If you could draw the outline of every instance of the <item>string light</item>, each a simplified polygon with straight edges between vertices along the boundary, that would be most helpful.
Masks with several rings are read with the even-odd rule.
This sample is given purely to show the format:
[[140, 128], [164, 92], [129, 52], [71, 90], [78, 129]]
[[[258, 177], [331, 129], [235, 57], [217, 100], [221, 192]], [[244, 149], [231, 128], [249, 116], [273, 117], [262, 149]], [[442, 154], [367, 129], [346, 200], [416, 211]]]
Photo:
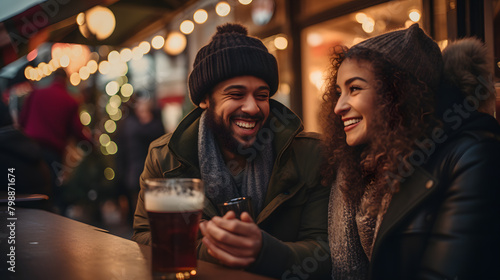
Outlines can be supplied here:
[[128, 48], [125, 48], [120, 51], [120, 58], [122, 62], [127, 62], [131, 60], [133, 56], [132, 50]]
[[82, 66], [84, 67], [80, 68], [79, 73], [79, 77], [80, 75], [81, 80], [86, 80], [88, 79], [90, 75], [90, 71], [88, 67], [86, 66]]
[[106, 179], [111, 181], [112, 180], [115, 178], [115, 173], [113, 169], [109, 167], [107, 167], [104, 171], [104, 175]]
[[98, 65], [96, 61], [94, 60], [89, 60], [89, 63], [88, 61], [87, 66], [90, 72], [90, 74], [95, 74], [98, 69]]
[[121, 100], [120, 96], [116, 95], [114, 95], [110, 97], [109, 104], [114, 107], [118, 109], [121, 104]]
[[133, 59], [134, 60], [138, 60], [142, 58], [144, 54], [140, 48], [139, 47], [135, 47], [132, 49]]
[[108, 154], [112, 155], [117, 153], [118, 149], [117, 144], [115, 142], [111, 141], [110, 142], [106, 147], [105, 147]]
[[99, 141], [102, 146], [107, 146], [110, 142], [111, 141], [109, 135], [104, 133], [99, 137]]
[[288, 45], [288, 42], [286, 38], [282, 36], [279, 36], [274, 39], [274, 44], [277, 49], [282, 50], [286, 49]]
[[160, 49], [164, 46], [165, 40], [161, 35], [158, 35], [154, 37], [151, 42], [151, 46], [155, 49]]
[[119, 55], [118, 51], [115, 50], [111, 51], [108, 55], [108, 61], [112, 64], [114, 64], [120, 62], [121, 60], [120, 53]]
[[208, 14], [206, 10], [202, 9], [199, 9], [194, 13], [193, 17], [194, 21], [199, 24], [202, 24], [206, 22], [208, 18]]
[[63, 67], [67, 67], [69, 65], [70, 61], [70, 59], [68, 55], [63, 55], [62, 57], [61, 55], [60, 61], [60, 65]]
[[372, 33], [374, 31], [375, 23], [373, 19], [368, 17], [362, 24], [362, 29], [367, 33]]
[[112, 81], [107, 84], [105, 89], [107, 94], [110, 96], [114, 95], [118, 92], [119, 88], [119, 86], [117, 82], [116, 81]]
[[215, 8], [216, 12], [219, 16], [224, 17], [228, 15], [230, 13], [231, 9], [230, 5], [226, 2], [222, 1], [218, 3]]
[[192, 33], [194, 29], [194, 23], [191, 21], [189, 20], [185, 20], [181, 23], [180, 27], [180, 31], [185, 34], [187, 35]]
[[91, 122], [91, 118], [90, 114], [86, 111], [82, 111], [80, 114], [80, 120], [82, 124], [86, 126], [90, 124]]
[[410, 11], [409, 16], [410, 20], [412, 20], [414, 22], [418, 22], [420, 19], [421, 15], [419, 11], [415, 9], [414, 9]]
[[139, 48], [143, 53], [144, 54], [150, 53], [149, 52], [151, 48], [151, 46], [149, 42], [145, 41], [141, 42], [138, 46]]
[[133, 93], [133, 86], [131, 84], [127, 83], [126, 83], [121, 87], [120, 91], [122, 95], [122, 96], [126, 97], [130, 97]]
[[33, 67], [31, 66], [27, 66], [24, 71], [24, 74], [27, 79], [32, 79], [31, 70], [33, 70]]
[[79, 73], [75, 72], [70, 75], [70, 82], [73, 86], [77, 86], [81, 81], [81, 79]]
[[110, 67], [111, 67], [109, 62], [107, 61], [103, 61], [99, 63], [99, 69], [98, 69], [101, 74], [105, 75], [109, 73], [110, 69]]
[[105, 108], [105, 109], [109, 116], [117, 114], [118, 111], [120, 111], [119, 109], [114, 107], [110, 104], [108, 103]]
[[366, 21], [368, 17], [367, 18], [366, 14], [362, 13], [357, 13], [355, 16], [357, 22], [361, 24]]
[[165, 45], [165, 50], [168, 54], [173, 55], [177, 55], [183, 52], [186, 46], [187, 42], [186, 37], [182, 34], [178, 32], [171, 32], [168, 36]]
[[[114, 114], [109, 115], [110, 119], [115, 121], [119, 121], [122, 117], [122, 111], [120, 110], [116, 110], [118, 111]], [[128, 99], [127, 100], [128, 102]]]
[[[109, 133], [112, 133], [116, 131], [116, 123], [112, 120], [107, 120], [104, 125], [105, 130]], [[111, 144], [112, 140], [110, 143]], [[109, 150], [108, 151], [109, 153]]]

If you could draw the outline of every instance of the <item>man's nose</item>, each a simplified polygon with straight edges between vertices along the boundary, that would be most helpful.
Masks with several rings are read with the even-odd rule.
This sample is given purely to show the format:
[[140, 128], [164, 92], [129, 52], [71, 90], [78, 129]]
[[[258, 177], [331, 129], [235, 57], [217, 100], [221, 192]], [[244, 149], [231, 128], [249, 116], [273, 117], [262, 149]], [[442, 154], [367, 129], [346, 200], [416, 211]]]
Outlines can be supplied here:
[[242, 111], [251, 115], [257, 114], [260, 110], [259, 106], [258, 106], [257, 102], [253, 96], [250, 96], [246, 98], [243, 105], [242, 106]]

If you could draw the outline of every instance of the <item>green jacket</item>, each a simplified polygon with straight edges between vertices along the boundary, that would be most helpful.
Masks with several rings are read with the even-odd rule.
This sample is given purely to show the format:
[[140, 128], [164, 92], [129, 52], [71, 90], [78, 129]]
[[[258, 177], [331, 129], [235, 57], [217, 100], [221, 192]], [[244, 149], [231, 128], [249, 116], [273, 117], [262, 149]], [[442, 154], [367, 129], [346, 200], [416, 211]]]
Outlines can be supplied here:
[[[330, 188], [321, 186], [319, 170], [322, 159], [319, 139], [317, 134], [303, 132], [301, 120], [287, 108], [278, 102], [271, 100], [269, 129], [274, 132], [273, 146], [276, 156], [264, 204], [264, 208], [256, 218], [257, 225], [262, 229], [263, 243], [262, 249], [257, 259], [247, 270], [255, 273], [286, 279], [315, 279], [329, 279], [331, 266], [330, 256], [327, 239], [327, 213]], [[135, 214], [133, 240], [145, 244], [151, 244], [151, 239], [147, 214], [144, 206], [144, 197], [145, 179], [161, 177], [170, 178], [200, 178], [197, 146], [199, 121], [203, 109], [196, 108], [183, 119], [175, 131], [152, 142], [140, 180], [141, 189]], [[203, 210], [203, 219], [210, 219], [217, 214], [216, 206], [209, 201]], [[208, 254], [203, 242], [199, 242], [198, 251], [198, 258], [206, 261], [218, 262]]]

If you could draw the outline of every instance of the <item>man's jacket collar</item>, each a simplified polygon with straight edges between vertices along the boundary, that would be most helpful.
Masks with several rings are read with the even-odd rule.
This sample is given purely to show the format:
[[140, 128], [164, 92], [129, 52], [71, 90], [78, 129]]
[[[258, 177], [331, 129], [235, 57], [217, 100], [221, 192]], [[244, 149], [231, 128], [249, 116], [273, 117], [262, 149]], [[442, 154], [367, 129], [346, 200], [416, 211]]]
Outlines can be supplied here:
[[[276, 153], [278, 160], [283, 151], [298, 133], [303, 130], [302, 122], [298, 116], [285, 106], [277, 101], [270, 99], [270, 112], [268, 126], [261, 128], [262, 133], [264, 129], [266, 133], [258, 134], [264, 137], [273, 137], [273, 148]], [[197, 167], [199, 166], [198, 155], [198, 132], [201, 114], [205, 111], [198, 107], [190, 112], [179, 124], [173, 133], [168, 145], [171, 152], [175, 154], [181, 163]]]

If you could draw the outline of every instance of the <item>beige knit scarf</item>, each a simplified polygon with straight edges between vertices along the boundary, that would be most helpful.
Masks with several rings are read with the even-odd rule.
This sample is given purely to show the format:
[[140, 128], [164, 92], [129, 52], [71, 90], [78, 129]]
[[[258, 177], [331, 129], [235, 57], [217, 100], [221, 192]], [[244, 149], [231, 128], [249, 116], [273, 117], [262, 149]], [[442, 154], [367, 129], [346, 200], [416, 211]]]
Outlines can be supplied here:
[[328, 228], [329, 232], [329, 242], [332, 258], [332, 279], [366, 279], [368, 275], [369, 262], [371, 255], [374, 242], [379, 228], [390, 201], [391, 195], [387, 194], [378, 199], [374, 190], [368, 186], [361, 200], [359, 207], [350, 203], [346, 202], [339, 187], [344, 184], [348, 184], [345, 179], [345, 169], [340, 168], [338, 172], [337, 180], [333, 183], [330, 197], [329, 206]]

